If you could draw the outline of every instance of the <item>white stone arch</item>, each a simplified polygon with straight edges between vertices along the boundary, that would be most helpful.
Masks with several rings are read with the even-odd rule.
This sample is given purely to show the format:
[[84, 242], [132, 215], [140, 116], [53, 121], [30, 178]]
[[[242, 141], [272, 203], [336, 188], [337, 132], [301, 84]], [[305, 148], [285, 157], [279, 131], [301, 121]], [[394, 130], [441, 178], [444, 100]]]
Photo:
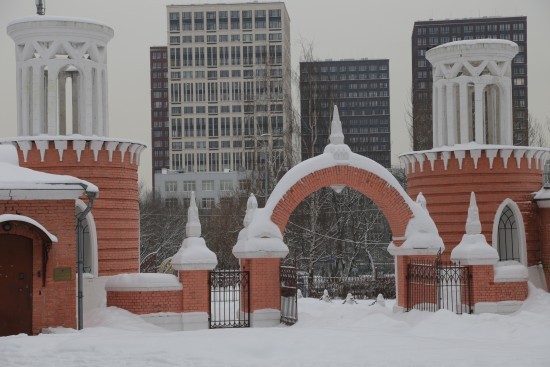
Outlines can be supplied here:
[[514, 216], [516, 222], [517, 228], [517, 234], [519, 245], [520, 264], [527, 266], [527, 253], [526, 244], [525, 229], [522, 215], [520, 210], [517, 204], [511, 199], [507, 198], [500, 205], [497, 210], [493, 221], [492, 240], [492, 247], [498, 251], [498, 237], [499, 223], [502, 213], [506, 207], [510, 208]]
[[[88, 234], [87, 238], [84, 238], [84, 250], [85, 258], [88, 257], [90, 261], [85, 261], [90, 265], [91, 269], [90, 273], [94, 275], [94, 277], [98, 277], [98, 255], [97, 234], [95, 222], [94, 217], [90, 211], [85, 218], [85, 223], [88, 227]], [[81, 200], [77, 198], [75, 208], [77, 212], [81, 212], [85, 210], [88, 205]]]

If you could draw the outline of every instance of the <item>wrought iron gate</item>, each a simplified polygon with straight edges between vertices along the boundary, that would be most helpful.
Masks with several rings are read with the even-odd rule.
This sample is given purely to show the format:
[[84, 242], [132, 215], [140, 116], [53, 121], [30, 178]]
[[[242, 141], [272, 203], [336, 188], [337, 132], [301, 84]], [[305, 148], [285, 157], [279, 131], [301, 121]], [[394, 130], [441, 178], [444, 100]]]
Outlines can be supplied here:
[[440, 309], [445, 309], [460, 314], [473, 312], [470, 305], [471, 295], [471, 278], [468, 266], [455, 265], [452, 263], [445, 263], [441, 261], [441, 253], [438, 253], [435, 261], [413, 259], [407, 265], [407, 311], [414, 309], [434, 312]]
[[292, 325], [296, 323], [298, 319], [297, 298], [297, 270], [295, 267], [287, 266], [281, 266], [280, 269], [281, 299], [281, 323], [288, 325]]
[[250, 307], [250, 301], [249, 272], [245, 271], [228, 269], [210, 271], [210, 297], [209, 328], [237, 328], [250, 327], [250, 317], [249, 313]]

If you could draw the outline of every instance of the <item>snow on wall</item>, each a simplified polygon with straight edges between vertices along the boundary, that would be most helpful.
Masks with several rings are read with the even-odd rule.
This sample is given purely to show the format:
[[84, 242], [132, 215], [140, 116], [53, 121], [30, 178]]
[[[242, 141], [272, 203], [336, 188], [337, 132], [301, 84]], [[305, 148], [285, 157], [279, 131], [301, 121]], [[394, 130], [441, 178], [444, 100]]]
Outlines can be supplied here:
[[130, 274], [122, 274], [111, 276], [107, 281], [104, 288], [108, 291], [158, 291], [181, 290], [182, 286], [177, 277], [171, 274], [151, 273], [134, 273]]

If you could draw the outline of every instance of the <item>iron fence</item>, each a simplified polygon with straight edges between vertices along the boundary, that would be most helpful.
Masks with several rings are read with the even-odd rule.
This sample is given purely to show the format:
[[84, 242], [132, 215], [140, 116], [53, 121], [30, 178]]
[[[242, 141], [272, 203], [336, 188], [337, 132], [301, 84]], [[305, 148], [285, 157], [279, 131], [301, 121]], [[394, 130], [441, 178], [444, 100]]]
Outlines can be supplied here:
[[218, 269], [210, 272], [210, 303], [209, 327], [212, 329], [217, 328], [237, 328], [250, 327], [250, 317], [249, 312], [250, 308], [249, 281], [249, 272], [245, 271], [229, 269]]
[[345, 299], [349, 292], [357, 299], [375, 299], [378, 294], [382, 294], [385, 298], [396, 298], [395, 285], [395, 279], [392, 273], [375, 277], [366, 275], [355, 277], [327, 277], [302, 275], [298, 277], [298, 287], [304, 297], [320, 298], [323, 294], [325, 288], [331, 297]]
[[290, 266], [281, 266], [280, 269], [281, 299], [281, 322], [287, 325], [292, 325], [296, 323], [298, 319], [297, 292], [297, 268]]
[[411, 259], [407, 265], [407, 311], [415, 309], [434, 312], [440, 309], [445, 309], [453, 312], [457, 314], [468, 313], [472, 313], [471, 302], [471, 279], [469, 267], [441, 261], [441, 254], [439, 253], [435, 260], [417, 259]]

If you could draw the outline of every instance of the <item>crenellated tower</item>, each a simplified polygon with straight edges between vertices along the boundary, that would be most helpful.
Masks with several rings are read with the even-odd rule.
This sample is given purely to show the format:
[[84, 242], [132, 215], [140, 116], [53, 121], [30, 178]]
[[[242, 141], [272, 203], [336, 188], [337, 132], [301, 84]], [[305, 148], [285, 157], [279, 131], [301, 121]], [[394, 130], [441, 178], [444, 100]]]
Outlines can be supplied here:
[[[107, 74], [107, 45], [114, 35], [112, 28], [98, 21], [78, 18], [50, 16], [31, 16], [15, 20], [8, 25], [7, 33], [15, 42], [17, 86], [17, 137], [0, 139], [0, 143], [15, 145], [18, 149], [21, 165], [26, 167], [45, 172], [75, 176], [97, 184], [101, 193], [87, 219], [85, 270], [97, 276], [139, 271], [139, 231], [138, 176], [139, 156], [146, 145], [132, 140], [109, 137]], [[86, 205], [85, 199], [77, 202], [76, 212], [83, 210]]]

